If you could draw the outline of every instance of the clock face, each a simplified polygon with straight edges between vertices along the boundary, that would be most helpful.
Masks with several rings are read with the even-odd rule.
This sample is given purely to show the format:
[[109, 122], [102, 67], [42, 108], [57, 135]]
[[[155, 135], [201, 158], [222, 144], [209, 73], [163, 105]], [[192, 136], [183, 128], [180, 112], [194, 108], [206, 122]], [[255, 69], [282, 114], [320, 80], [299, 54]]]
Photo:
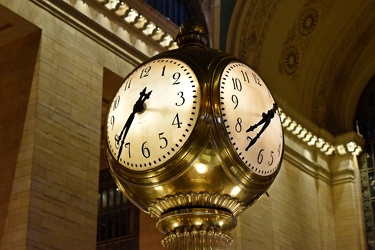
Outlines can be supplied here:
[[181, 60], [164, 58], [154, 60], [138, 68], [126, 78], [112, 102], [108, 113], [107, 124], [107, 136], [108, 148], [114, 159], [123, 166], [134, 171], [140, 171], [149, 170], [157, 167], [171, 159], [187, 141], [197, 121], [200, 107], [201, 94], [198, 81], [192, 69]]
[[267, 176], [272, 174], [279, 168], [283, 150], [283, 135], [281, 123], [277, 106], [267, 87], [261, 79], [251, 68], [244, 64], [237, 62], [232, 62], [225, 67], [220, 80], [220, 106], [223, 122], [232, 145], [238, 156], [249, 169], [256, 174], [262, 176]]

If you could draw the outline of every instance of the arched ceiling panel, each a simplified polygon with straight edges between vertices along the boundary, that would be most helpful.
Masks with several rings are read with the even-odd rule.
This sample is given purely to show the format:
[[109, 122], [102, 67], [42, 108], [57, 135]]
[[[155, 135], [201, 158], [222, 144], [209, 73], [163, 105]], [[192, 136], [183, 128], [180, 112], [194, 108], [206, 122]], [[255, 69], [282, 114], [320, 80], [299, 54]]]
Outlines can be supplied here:
[[260, 0], [242, 1], [238, 0], [236, 5], [231, 20], [227, 43], [227, 50], [246, 61], [260, 74], [274, 94], [281, 107], [285, 110], [302, 116], [322, 128], [334, 134], [351, 131], [357, 102], [363, 88], [375, 72], [373, 67], [375, 58], [374, 50], [375, 24], [375, 2], [370, 0], [353, 1], [349, 0], [327, 0], [305, 1], [279, 0]]

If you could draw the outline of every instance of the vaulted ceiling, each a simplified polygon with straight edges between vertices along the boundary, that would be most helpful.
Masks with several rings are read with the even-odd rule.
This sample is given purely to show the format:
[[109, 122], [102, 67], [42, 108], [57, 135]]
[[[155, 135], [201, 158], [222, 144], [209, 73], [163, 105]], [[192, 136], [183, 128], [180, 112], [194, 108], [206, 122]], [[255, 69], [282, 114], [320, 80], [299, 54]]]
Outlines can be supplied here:
[[287, 113], [306, 118], [315, 124], [333, 134], [337, 134], [352, 131], [356, 108], [361, 94], [366, 85], [375, 74], [375, 2], [371, 0], [306, 0], [302, 1], [282, 0], [237, 0], [229, 27], [227, 41], [227, 50], [242, 59], [247, 61], [262, 77], [271, 90], [279, 104]]

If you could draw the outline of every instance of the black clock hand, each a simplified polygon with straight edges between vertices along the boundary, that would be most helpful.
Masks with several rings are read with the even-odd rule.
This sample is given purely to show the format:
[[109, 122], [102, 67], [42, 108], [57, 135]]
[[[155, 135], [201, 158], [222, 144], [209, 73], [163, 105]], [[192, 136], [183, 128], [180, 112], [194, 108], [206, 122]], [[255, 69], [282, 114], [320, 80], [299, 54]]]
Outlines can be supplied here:
[[152, 91], [146, 93], [146, 86], [140, 93], [140, 96], [134, 105], [132, 113], [129, 116], [119, 136], [115, 137], [115, 141], [119, 144], [121, 140], [121, 142], [118, 153], [117, 160], [118, 161], [119, 161], [122, 151], [126, 136], [133, 121], [136, 113], [142, 112], [144, 108], [143, 106], [145, 101], [149, 98]]
[[257, 128], [259, 125], [263, 124], [263, 126], [257, 135], [253, 138], [252, 138], [249, 136], [246, 138], [251, 141], [250, 142], [248, 146], [244, 149], [247, 151], [250, 147], [256, 143], [256, 142], [260, 137], [260, 136], [268, 126], [273, 118], [275, 113], [277, 110], [277, 105], [276, 103], [273, 104], [273, 108], [267, 111], [269, 112], [265, 113], [262, 113], [262, 118], [258, 123], [251, 126], [246, 130], [246, 132], [250, 132]]

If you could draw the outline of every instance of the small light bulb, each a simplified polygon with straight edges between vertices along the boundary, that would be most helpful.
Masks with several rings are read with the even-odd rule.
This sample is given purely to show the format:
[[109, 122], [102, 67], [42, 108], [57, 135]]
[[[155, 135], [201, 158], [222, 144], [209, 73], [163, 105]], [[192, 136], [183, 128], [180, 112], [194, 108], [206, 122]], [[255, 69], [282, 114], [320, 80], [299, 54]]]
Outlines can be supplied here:
[[201, 174], [205, 173], [207, 170], [207, 166], [201, 163], [197, 164], [195, 167], [197, 172]]

